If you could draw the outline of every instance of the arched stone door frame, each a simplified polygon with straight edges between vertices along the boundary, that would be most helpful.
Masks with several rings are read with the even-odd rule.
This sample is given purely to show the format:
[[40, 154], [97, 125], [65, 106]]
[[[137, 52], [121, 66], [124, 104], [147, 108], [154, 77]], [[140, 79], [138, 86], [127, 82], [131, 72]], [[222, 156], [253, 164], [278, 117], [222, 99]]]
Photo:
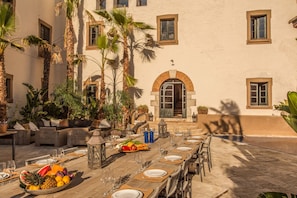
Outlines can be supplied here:
[[152, 87], [151, 95], [153, 95], [155, 100], [151, 100], [150, 103], [154, 108], [154, 112], [153, 112], [155, 121], [159, 121], [160, 119], [160, 111], [159, 113], [160, 107], [159, 109], [160, 101], [160, 89], [162, 85], [166, 80], [173, 79], [177, 79], [183, 82], [185, 86], [187, 95], [186, 100], [187, 100], [186, 105], [187, 111], [186, 109], [187, 114], [186, 119], [187, 121], [191, 121], [192, 117], [192, 114], [191, 107], [196, 106], [196, 99], [193, 99], [193, 95], [195, 95], [194, 87], [192, 82], [190, 78], [184, 73], [180, 71], [175, 70], [171, 70], [163, 73], [158, 76], [155, 80]]

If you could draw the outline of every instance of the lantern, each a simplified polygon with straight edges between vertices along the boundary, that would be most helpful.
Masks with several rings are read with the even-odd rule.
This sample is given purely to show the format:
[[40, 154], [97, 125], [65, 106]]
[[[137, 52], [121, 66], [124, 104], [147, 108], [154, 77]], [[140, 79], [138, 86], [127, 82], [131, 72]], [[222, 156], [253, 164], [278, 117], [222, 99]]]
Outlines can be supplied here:
[[197, 116], [193, 111], [192, 118], [192, 122], [197, 122]]
[[95, 130], [92, 136], [87, 143], [88, 151], [88, 167], [92, 169], [94, 169], [101, 168], [106, 159], [106, 148], [104, 139], [102, 138], [100, 134], [100, 130]]
[[151, 111], [148, 116], [149, 116], [149, 121], [153, 121], [153, 115]]
[[158, 129], [159, 135], [160, 138], [164, 138], [168, 137], [167, 129], [167, 125], [165, 121], [163, 120], [165, 119], [161, 119], [158, 125]]

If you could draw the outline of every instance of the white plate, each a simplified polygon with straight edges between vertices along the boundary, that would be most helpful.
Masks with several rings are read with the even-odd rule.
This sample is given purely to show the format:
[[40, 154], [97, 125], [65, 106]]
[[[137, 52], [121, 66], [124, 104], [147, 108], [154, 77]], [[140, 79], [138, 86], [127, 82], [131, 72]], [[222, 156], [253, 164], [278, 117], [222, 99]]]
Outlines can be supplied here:
[[8, 173], [4, 172], [0, 172], [0, 180], [2, 180], [8, 178], [10, 175]]
[[123, 142], [127, 140], [127, 138], [119, 138], [115, 140], [118, 142]]
[[202, 136], [195, 135], [197, 136], [192, 136], [189, 138], [198, 139], [203, 139]]
[[129, 136], [134, 137], [139, 137], [141, 135], [139, 134], [132, 134]]
[[35, 162], [35, 164], [40, 165], [45, 165], [54, 163], [58, 160], [52, 159], [41, 159], [43, 160], [39, 160]]
[[77, 150], [73, 152], [76, 154], [83, 155], [87, 154], [87, 149], [80, 149], [82, 150]]
[[115, 192], [112, 194], [112, 198], [141, 198], [143, 197], [143, 193], [140, 191], [132, 189], [122, 189], [124, 190], [119, 190]]
[[189, 139], [191, 140], [187, 140], [187, 142], [192, 143], [196, 143], [200, 141], [196, 140], [193, 140]]
[[182, 156], [176, 155], [168, 155], [164, 157], [165, 159], [170, 161], [181, 160], [182, 158]]
[[166, 175], [168, 173], [164, 170], [160, 169], [151, 169], [144, 171], [144, 172], [143, 174], [148, 177], [161, 177]]
[[193, 149], [189, 147], [188, 147], [177, 147], [177, 149], [183, 151], [188, 151]]
[[184, 135], [181, 133], [176, 133], [175, 136], [180, 137]]

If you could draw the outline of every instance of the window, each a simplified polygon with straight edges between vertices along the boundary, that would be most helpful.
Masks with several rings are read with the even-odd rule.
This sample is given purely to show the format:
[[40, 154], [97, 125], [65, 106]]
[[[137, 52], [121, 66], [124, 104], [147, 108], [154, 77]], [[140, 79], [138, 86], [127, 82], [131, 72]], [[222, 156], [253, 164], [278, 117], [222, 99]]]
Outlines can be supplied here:
[[103, 22], [88, 22], [87, 25], [87, 40], [86, 38], [87, 44], [87, 49], [97, 49], [97, 44], [96, 44], [98, 36], [100, 36], [102, 34], [103, 30]]
[[86, 92], [87, 102], [88, 104], [91, 103], [91, 99], [95, 100], [96, 102], [97, 96], [98, 88], [96, 84], [90, 84], [88, 85], [87, 86], [87, 94]]
[[263, 109], [264, 108], [271, 109], [272, 107], [272, 78], [250, 78], [248, 79], [247, 80], [247, 108], [259, 108]]
[[137, 0], [137, 6], [146, 6], [147, 4], [147, 0]]
[[116, 5], [114, 6], [119, 7], [128, 7], [128, 0], [115, 0], [116, 4], [115, 2]]
[[256, 44], [271, 43], [271, 16], [271, 11], [269, 10], [258, 10], [256, 11], [248, 11], [247, 14], [247, 44]]
[[[41, 20], [39, 20], [39, 37], [43, 39], [44, 40], [48, 41], [49, 44], [51, 44], [52, 36], [52, 27], [48, 24]], [[39, 48], [38, 50], [38, 54], [40, 57], [44, 57], [43, 51], [44, 52], [42, 48]]]
[[161, 16], [157, 16], [157, 39], [159, 44], [161, 45], [165, 45], [178, 44], [178, 38], [177, 34], [178, 26], [177, 28], [178, 15], [165, 15]]
[[106, 0], [96, 0], [96, 10], [102, 9], [106, 9]]
[[6, 99], [8, 103], [13, 103], [13, 75], [7, 74], [6, 75], [6, 92], [7, 96], [6, 94]]

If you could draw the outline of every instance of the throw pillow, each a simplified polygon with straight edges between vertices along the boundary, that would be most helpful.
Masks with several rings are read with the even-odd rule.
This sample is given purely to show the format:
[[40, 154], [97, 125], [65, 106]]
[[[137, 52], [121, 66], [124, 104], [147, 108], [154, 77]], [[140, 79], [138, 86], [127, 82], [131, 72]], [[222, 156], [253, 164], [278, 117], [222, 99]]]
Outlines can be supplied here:
[[51, 122], [51, 126], [59, 127], [60, 121], [62, 120], [58, 119], [51, 119], [50, 122]]
[[29, 127], [31, 131], [38, 131], [39, 130], [37, 126], [32, 122], [29, 122]]
[[25, 130], [25, 129], [20, 123], [16, 122], [15, 126], [14, 124], [14, 129], [19, 130]]
[[42, 121], [45, 127], [49, 127], [50, 125], [50, 121], [48, 120], [42, 119]]

